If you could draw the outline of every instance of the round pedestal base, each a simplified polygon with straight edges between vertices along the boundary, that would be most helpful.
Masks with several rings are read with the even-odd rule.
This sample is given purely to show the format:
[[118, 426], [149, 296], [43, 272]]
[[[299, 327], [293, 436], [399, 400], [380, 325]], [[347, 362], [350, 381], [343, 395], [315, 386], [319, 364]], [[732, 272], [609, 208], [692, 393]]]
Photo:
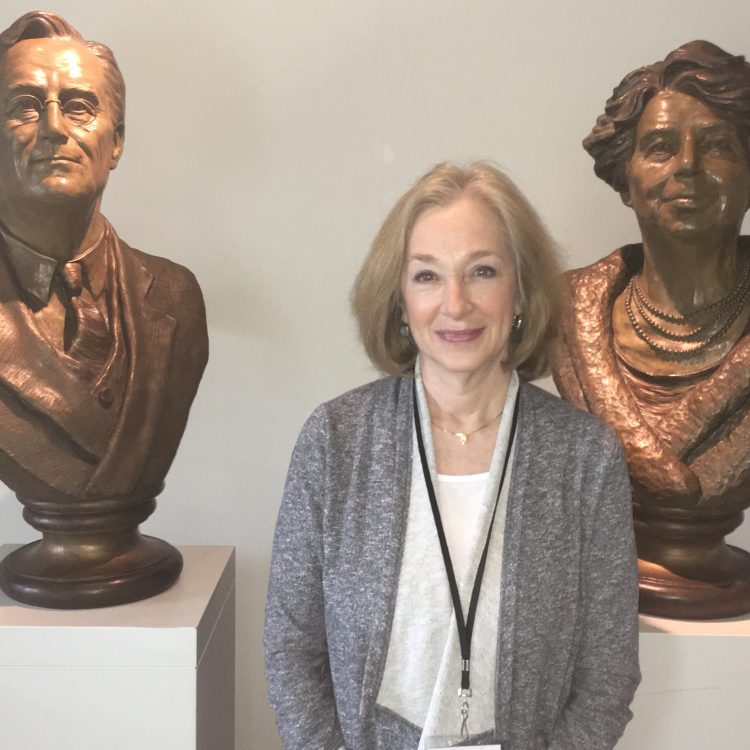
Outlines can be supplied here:
[[10, 597], [25, 604], [60, 609], [88, 609], [127, 603], [150, 597], [168, 589], [178, 578], [182, 569], [182, 555], [168, 543], [156, 538], [138, 535], [136, 542], [113, 556], [98, 557], [95, 550], [90, 559], [82, 559], [79, 548], [70, 565], [65, 565], [66, 556], [57, 549], [52, 552], [44, 539], [24, 546], [13, 552], [0, 562], [0, 587]]
[[741, 511], [703, 507], [680, 508], [657, 506], [644, 507], [634, 502], [634, 522], [640, 582], [640, 611], [647, 614], [682, 619], [715, 619], [736, 616], [750, 612], [750, 554], [725, 543], [725, 536], [738, 527], [744, 517]]
[[738, 616], [750, 612], [750, 553], [727, 544], [726, 549], [733, 569], [730, 575], [724, 575], [720, 581], [709, 581], [683, 577], [658, 564], [638, 559], [639, 578], [639, 609], [644, 614], [681, 619], [714, 619]]

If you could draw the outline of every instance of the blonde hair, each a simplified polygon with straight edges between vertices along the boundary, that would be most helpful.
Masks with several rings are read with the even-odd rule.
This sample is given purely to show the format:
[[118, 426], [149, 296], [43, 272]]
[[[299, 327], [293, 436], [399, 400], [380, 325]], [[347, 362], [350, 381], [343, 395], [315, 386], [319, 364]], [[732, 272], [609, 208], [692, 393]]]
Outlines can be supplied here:
[[403, 375], [413, 371], [417, 350], [413, 340], [400, 334], [403, 307], [401, 284], [408, 243], [416, 220], [429, 208], [449, 206], [464, 195], [481, 202], [496, 214], [502, 223], [518, 277], [518, 301], [523, 321], [519, 335], [512, 336], [510, 353], [506, 365], [517, 370], [523, 379], [530, 380], [545, 374], [549, 367], [548, 348], [555, 335], [560, 303], [560, 268], [555, 245], [535, 211], [510, 179], [489, 162], [476, 162], [463, 166], [446, 162], [437, 165], [417, 181], [395, 204], [377, 234], [352, 289], [351, 302], [363, 345], [371, 361], [379, 369], [391, 375]]

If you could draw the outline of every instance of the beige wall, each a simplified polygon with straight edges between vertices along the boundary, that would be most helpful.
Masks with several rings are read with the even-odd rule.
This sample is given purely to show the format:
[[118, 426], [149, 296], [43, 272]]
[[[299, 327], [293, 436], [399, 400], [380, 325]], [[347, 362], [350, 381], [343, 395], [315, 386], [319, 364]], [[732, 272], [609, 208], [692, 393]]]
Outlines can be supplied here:
[[[352, 279], [385, 212], [408, 184], [433, 163], [444, 159], [493, 158], [503, 165], [525, 190], [565, 249], [569, 267], [588, 263], [638, 235], [634, 220], [612, 191], [593, 177], [590, 160], [579, 145], [615, 84], [632, 67], [655, 60], [684, 41], [703, 37], [739, 53], [750, 54], [750, 7], [745, 0], [634, 0], [618, 4], [592, 0], [560, 3], [426, 0], [122, 0], [51, 0], [43, 4], [65, 16], [87, 36], [113, 46], [128, 84], [127, 148], [105, 198], [105, 212], [128, 243], [187, 265], [198, 275], [207, 300], [211, 340], [211, 360], [180, 451], [156, 514], [144, 529], [178, 543], [235, 544], [238, 550], [238, 749], [279, 749], [262, 679], [261, 628], [271, 538], [289, 454], [303, 420], [316, 404], [374, 376], [358, 347], [348, 311], [347, 296]], [[0, 542], [32, 540], [36, 533], [21, 521], [20, 506], [8, 491], [0, 491]], [[1, 27], [29, 9], [30, 0], [2, 0]], [[750, 547], [748, 523], [736, 537]]]

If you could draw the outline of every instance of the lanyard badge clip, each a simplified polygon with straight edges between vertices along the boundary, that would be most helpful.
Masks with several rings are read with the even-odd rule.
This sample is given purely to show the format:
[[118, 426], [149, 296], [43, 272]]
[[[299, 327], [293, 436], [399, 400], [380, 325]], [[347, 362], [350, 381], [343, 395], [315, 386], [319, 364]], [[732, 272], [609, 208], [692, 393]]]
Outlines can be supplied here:
[[464, 741], [469, 739], [468, 723], [468, 719], [470, 707], [468, 699], [472, 696], [472, 692], [470, 688], [460, 688], [458, 691], [458, 695], [461, 700], [460, 712], [462, 719], [460, 734], [461, 739]]

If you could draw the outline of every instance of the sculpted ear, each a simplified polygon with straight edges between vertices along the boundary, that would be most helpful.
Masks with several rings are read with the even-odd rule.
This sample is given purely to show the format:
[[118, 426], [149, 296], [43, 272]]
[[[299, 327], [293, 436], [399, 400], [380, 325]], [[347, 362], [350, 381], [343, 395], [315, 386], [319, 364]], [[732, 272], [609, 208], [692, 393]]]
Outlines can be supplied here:
[[124, 123], [120, 123], [115, 129], [113, 141], [113, 147], [110, 159], [110, 171], [116, 168], [123, 151], [124, 146], [125, 128]]

